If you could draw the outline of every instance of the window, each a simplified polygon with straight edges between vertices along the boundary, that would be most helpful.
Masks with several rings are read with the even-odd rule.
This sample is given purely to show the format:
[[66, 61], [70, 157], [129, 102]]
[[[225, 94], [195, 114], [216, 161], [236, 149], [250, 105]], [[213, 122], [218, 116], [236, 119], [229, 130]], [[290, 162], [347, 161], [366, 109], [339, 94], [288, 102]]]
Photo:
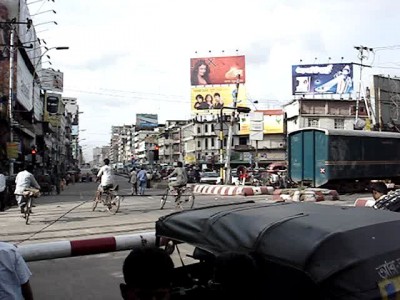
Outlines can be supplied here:
[[308, 127], [318, 127], [319, 125], [319, 119], [317, 118], [308, 118]]
[[334, 119], [334, 128], [337, 129], [344, 129], [344, 119]]
[[215, 131], [214, 124], [211, 124], [211, 132], [214, 132]]
[[198, 141], [197, 143], [197, 147], [200, 148], [201, 148], [201, 141]]
[[200, 134], [201, 133], [201, 129], [199, 125], [197, 128], [197, 133]]
[[208, 133], [208, 124], [205, 124], [205, 133]]
[[239, 137], [239, 145], [247, 145], [247, 137]]
[[214, 147], [215, 145], [215, 139], [213, 138], [211, 138], [211, 147]]

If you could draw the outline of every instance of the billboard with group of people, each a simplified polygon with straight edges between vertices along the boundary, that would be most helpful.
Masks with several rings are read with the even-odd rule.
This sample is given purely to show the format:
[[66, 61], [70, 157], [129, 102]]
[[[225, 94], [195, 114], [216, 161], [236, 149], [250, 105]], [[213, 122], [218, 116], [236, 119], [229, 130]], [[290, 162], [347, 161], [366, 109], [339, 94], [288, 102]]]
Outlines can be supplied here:
[[245, 56], [227, 56], [225, 57], [192, 58], [190, 61], [191, 67], [190, 79], [191, 81], [191, 111], [195, 114], [203, 114], [218, 113], [214, 110], [218, 110], [225, 106], [231, 106], [236, 96], [239, 103], [243, 106], [246, 99], [245, 87], [244, 84], [246, 80], [245, 67]]

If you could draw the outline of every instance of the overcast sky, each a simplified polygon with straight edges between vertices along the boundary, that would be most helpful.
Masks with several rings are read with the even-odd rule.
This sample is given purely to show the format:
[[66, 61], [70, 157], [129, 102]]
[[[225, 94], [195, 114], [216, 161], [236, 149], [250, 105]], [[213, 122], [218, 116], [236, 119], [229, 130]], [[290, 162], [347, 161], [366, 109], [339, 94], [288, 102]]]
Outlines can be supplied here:
[[111, 125], [135, 124], [136, 113], [157, 113], [161, 122], [171, 119], [186, 119], [190, 117], [190, 58], [207, 56], [246, 55], [246, 88], [248, 98], [261, 101], [260, 108], [275, 108], [291, 99], [291, 66], [300, 62], [307, 63], [319, 63], [338, 62], [358, 62], [356, 44], [376, 48], [376, 54], [371, 54], [366, 63], [373, 64], [372, 73], [396, 75], [400, 73], [400, 47], [389, 50], [378, 48], [400, 44], [398, 32], [400, 21], [397, 15], [400, 8], [400, 2], [389, 0], [338, 0], [334, 1], [312, 0], [297, 1], [293, 0], [205, 0], [201, 1], [181, 0], [112, 0], [57, 0], [53, 2], [44, 0], [30, 5], [31, 14], [54, 9], [58, 14], [44, 13], [34, 16], [34, 24], [55, 20], [59, 25], [47, 24], [37, 25], [38, 36], [46, 41], [48, 47], [59, 46], [70, 46], [70, 51], [49, 51], [53, 68], [64, 72], [64, 97], [77, 97], [80, 108], [83, 113], [80, 117], [81, 138], [86, 157], [90, 156], [92, 147], [109, 144]]

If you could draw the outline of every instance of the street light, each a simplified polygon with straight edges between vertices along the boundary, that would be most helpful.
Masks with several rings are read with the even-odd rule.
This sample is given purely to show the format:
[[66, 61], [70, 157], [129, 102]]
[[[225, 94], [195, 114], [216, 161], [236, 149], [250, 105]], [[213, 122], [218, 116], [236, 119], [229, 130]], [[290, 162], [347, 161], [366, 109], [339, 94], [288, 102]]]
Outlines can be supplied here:
[[42, 25], [52, 23], [56, 25], [57, 25], [59, 24], [55, 21], [47, 21], [49, 22], [44, 22], [36, 24], [34, 24], [35, 26], [36, 27], [40, 25]]
[[[34, 1], [27, 3], [27, 5], [33, 4], [36, 3], [46, 1], [44, 0], [38, 0]], [[55, 0], [46, 0], [49, 1], [55, 2]]]
[[45, 11], [39, 12], [35, 14], [34, 14], [30, 16], [35, 16], [41, 14], [49, 12], [54, 12], [52, 13], [56, 14], [56, 11], [54, 10], [47, 10]]

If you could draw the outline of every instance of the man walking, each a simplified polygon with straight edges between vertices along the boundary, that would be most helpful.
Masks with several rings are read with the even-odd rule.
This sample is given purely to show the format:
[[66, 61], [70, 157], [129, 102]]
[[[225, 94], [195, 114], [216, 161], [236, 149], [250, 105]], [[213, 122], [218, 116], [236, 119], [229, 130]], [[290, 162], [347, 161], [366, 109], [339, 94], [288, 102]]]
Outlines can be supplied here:
[[130, 174], [130, 177], [129, 182], [131, 183], [132, 187], [131, 191], [131, 195], [136, 195], [138, 194], [137, 179], [137, 173], [135, 169], [136, 168], [133, 168]]
[[137, 179], [139, 183], [139, 193], [140, 195], [144, 195], [144, 192], [147, 185], [147, 172], [144, 167], [141, 167], [141, 169], [138, 173], [137, 175]]

